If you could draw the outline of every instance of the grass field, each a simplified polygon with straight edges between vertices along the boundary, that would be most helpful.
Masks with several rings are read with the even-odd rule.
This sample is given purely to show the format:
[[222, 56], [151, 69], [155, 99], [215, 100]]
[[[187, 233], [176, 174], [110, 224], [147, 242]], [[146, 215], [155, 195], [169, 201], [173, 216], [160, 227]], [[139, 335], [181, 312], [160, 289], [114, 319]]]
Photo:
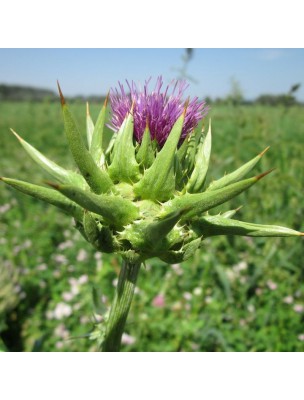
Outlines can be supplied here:
[[[206, 240], [204, 246], [196, 256], [183, 264], [168, 265], [152, 258], [141, 271], [135, 296], [123, 339], [122, 351], [304, 351], [304, 239], [219, 237]], [[101, 316], [110, 305], [120, 266], [118, 258], [95, 252], [73, 227], [71, 219], [52, 207], [41, 203], [1, 184], [0, 189], [0, 333], [2, 340], [2, 348], [11, 351], [94, 351], [97, 344], [87, 336], [101, 320]], [[257, 174], [274, 167], [276, 170], [244, 194], [227, 204], [227, 210], [243, 205], [237, 217], [242, 220], [258, 223], [283, 225], [298, 230], [304, 230], [304, 112], [303, 107], [279, 108], [253, 106], [235, 107], [213, 105], [212, 110], [213, 152], [208, 177], [209, 181], [233, 170], [269, 146], [269, 150], [256, 168]], [[33, 145], [62, 166], [74, 168], [64, 135], [60, 105], [45, 102], [40, 104], [22, 103], [0, 103], [0, 175], [40, 183], [49, 178], [25, 153], [9, 130], [10, 126]], [[85, 132], [85, 104], [72, 104], [71, 108], [83, 132]], [[92, 287], [100, 300], [97, 309], [92, 306]], [[98, 115], [99, 107], [95, 104], [91, 108], [93, 119]]]

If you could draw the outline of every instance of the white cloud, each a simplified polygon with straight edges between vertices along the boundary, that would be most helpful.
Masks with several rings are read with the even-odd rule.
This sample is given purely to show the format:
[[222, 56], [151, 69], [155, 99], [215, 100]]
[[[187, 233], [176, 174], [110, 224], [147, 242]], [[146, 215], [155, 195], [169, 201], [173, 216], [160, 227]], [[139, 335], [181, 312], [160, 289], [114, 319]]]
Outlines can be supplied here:
[[283, 57], [284, 55], [284, 51], [281, 49], [264, 49], [259, 52], [259, 58], [269, 61], [275, 60]]

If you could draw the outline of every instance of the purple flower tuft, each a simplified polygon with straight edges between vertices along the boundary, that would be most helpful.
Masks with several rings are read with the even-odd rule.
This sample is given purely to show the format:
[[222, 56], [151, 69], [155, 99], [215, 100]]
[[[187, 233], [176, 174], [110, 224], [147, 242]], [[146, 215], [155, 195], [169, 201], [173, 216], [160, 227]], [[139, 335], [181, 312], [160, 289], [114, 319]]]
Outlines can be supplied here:
[[[134, 134], [137, 141], [141, 142], [146, 125], [148, 122], [151, 138], [156, 140], [161, 147], [164, 144], [174, 124], [183, 111], [185, 104], [182, 97], [189, 84], [184, 81], [173, 81], [162, 91], [163, 82], [162, 77], [158, 77], [153, 91], [149, 93], [148, 86], [151, 79], [145, 82], [143, 90], [139, 90], [135, 83], [126, 81], [129, 91], [127, 94], [124, 87], [119, 81], [119, 89], [111, 89], [110, 94], [110, 99], [112, 110], [111, 124], [108, 126], [115, 131], [118, 131], [131, 107], [134, 101]], [[183, 139], [196, 127], [198, 123], [207, 113], [209, 109], [204, 101], [199, 101], [196, 96], [189, 102], [182, 131], [181, 138]], [[168, 90], [171, 89], [171, 95]]]

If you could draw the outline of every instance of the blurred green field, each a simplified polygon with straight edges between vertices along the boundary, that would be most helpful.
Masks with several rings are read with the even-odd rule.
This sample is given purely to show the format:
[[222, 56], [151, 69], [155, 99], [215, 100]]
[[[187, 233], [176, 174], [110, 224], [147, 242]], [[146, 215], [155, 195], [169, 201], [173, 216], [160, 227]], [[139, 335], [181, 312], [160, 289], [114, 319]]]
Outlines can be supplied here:
[[[220, 237], [206, 240], [203, 248], [188, 262], [171, 266], [155, 259], [149, 260], [140, 273], [138, 286], [123, 339], [122, 351], [304, 351], [304, 241], [300, 238], [233, 238]], [[95, 252], [73, 227], [72, 220], [53, 207], [41, 203], [1, 184], [0, 189], [0, 322], [1, 348], [10, 351], [94, 351], [97, 345], [87, 336], [101, 320], [101, 316], [111, 303], [120, 266], [119, 258]], [[214, 105], [211, 111], [213, 138], [213, 152], [207, 181], [215, 179], [236, 168], [269, 146], [269, 150], [256, 168], [256, 174], [276, 167], [274, 172], [226, 206], [227, 210], [243, 205], [236, 218], [250, 222], [281, 225], [304, 231], [304, 111], [303, 107], [221, 106]], [[64, 136], [60, 105], [46, 102], [41, 104], [23, 103], [0, 103], [0, 175], [39, 183], [49, 178], [24, 152], [9, 130], [10, 126], [33, 145], [62, 166], [74, 168]], [[85, 132], [85, 105], [75, 103], [70, 106], [82, 131]], [[94, 309], [92, 302], [92, 287], [98, 288], [102, 310]], [[97, 116], [99, 107], [93, 104], [90, 111], [94, 120]]]

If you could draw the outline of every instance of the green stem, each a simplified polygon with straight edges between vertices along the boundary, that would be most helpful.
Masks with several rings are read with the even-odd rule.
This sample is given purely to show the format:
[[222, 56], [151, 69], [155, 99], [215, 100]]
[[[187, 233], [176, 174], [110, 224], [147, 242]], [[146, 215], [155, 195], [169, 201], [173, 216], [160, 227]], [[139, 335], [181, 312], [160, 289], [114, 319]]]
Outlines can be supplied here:
[[132, 300], [141, 263], [130, 263], [123, 261], [113, 302], [107, 322], [104, 340], [100, 349], [105, 352], [118, 352], [120, 348], [122, 334], [123, 334], [125, 325]]

